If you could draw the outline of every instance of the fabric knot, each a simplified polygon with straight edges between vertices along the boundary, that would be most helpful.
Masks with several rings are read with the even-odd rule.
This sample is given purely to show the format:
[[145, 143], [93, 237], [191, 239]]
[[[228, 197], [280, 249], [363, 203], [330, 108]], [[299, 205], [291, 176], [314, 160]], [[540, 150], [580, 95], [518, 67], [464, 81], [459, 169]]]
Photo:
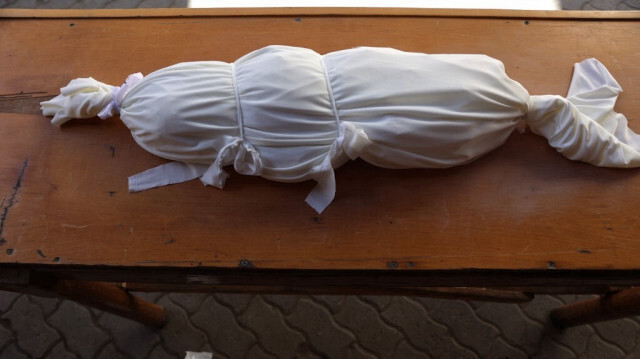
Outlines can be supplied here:
[[133, 74], [129, 75], [126, 80], [122, 86], [116, 86], [111, 88], [111, 94], [112, 100], [98, 113], [98, 117], [104, 120], [113, 116], [119, 114], [124, 98], [129, 91], [135, 87], [138, 83], [142, 81], [143, 76], [140, 72]]
[[[251, 144], [239, 138], [237, 138], [222, 147], [215, 161], [205, 172], [200, 178], [205, 185], [211, 185], [218, 188], [223, 188], [227, 178], [229, 177], [228, 173], [222, 168], [227, 165], [233, 164], [235, 169], [239, 174], [248, 175], [260, 175], [262, 171], [262, 162], [259, 154]], [[224, 136], [221, 140], [224, 141]]]

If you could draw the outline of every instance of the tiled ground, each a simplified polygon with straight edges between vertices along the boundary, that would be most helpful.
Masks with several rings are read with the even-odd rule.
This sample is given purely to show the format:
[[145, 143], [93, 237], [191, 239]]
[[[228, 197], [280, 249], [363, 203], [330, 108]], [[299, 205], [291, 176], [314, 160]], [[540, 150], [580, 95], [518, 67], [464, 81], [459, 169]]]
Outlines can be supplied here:
[[546, 358], [638, 358], [640, 354], [640, 320], [633, 318], [573, 328], [560, 333], [550, 325], [547, 315], [550, 309], [579, 298], [573, 296], [540, 296], [530, 303], [519, 305], [401, 297], [357, 296], [285, 296], [267, 295], [143, 294], [146, 298], [164, 306], [169, 314], [169, 322], [163, 329], [154, 329], [67, 301], [4, 293], [0, 298], [0, 358], [183, 358], [186, 350], [212, 352], [215, 358]]
[[0, 300], [0, 358], [183, 358], [186, 350], [212, 352], [215, 358], [548, 358], [636, 358], [640, 356], [640, 322], [637, 317], [575, 328], [560, 333], [550, 325], [547, 315], [550, 309], [578, 299], [574, 296], [540, 296], [530, 303], [519, 305], [401, 297], [351, 296], [285, 296], [267, 295], [143, 294], [146, 298], [164, 306], [169, 314], [169, 322], [163, 329], [154, 329], [67, 301], [4, 293]]
[[[547, 315], [550, 309], [586, 297], [566, 296], [539, 296], [529, 303], [519, 305], [403, 297], [356, 296], [308, 296], [171, 294], [141, 293], [144, 297], [165, 307], [169, 317], [168, 325], [161, 329], [154, 329], [67, 301], [0, 292], [0, 358], [183, 358], [186, 350], [212, 352], [216, 358], [557, 358], [640, 358], [640, 319], [632, 318], [574, 328], [559, 332], [550, 325]], [[51, 8], [186, 7], [187, 0], [13, 0], [0, 0], [0, 7]], [[562, 0], [564, 9], [640, 9], [640, 0]]]

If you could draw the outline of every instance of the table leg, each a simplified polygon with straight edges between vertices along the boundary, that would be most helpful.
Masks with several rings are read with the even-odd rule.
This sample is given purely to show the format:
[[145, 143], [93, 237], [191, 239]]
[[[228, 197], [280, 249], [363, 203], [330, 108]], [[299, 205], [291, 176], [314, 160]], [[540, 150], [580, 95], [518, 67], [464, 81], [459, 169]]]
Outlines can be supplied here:
[[109, 283], [101, 282], [92, 282], [69, 280], [59, 280], [51, 289], [52, 292], [64, 298], [111, 313], [137, 321], [150, 326], [161, 327], [166, 323], [166, 314], [164, 308], [160, 306], [137, 297], [128, 292]]
[[550, 318], [556, 327], [563, 328], [603, 321], [617, 319], [640, 314], [640, 287], [633, 287], [635, 288], [624, 289], [606, 294], [599, 297], [578, 302], [555, 309], [551, 311]]
[[85, 281], [60, 279], [47, 275], [39, 275], [30, 273], [28, 280], [18, 282], [0, 281], [0, 290], [7, 290], [22, 293], [47, 297], [56, 297], [73, 301], [148, 325], [161, 328], [166, 322], [166, 313], [163, 307], [144, 300], [113, 284], [105, 282]]

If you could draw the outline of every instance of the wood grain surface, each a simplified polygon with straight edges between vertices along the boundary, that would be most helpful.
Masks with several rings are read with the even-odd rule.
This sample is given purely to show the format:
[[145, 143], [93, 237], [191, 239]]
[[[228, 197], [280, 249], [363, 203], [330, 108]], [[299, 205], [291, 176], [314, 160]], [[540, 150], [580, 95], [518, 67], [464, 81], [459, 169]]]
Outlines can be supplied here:
[[147, 73], [181, 61], [208, 60], [231, 61], [265, 45], [278, 44], [308, 47], [322, 53], [358, 46], [382, 46], [429, 53], [484, 53], [504, 61], [507, 73], [534, 94], [566, 94], [574, 63], [592, 56], [603, 62], [625, 90], [616, 109], [627, 115], [631, 127], [640, 132], [640, 65], [640, 17], [626, 15], [626, 19], [599, 17], [572, 19], [535, 12], [451, 14], [441, 12], [392, 13], [326, 15], [288, 9], [285, 14], [197, 13], [135, 16], [74, 12], [65, 17], [36, 13], [0, 12], [0, 145], [0, 262], [60, 265], [94, 265], [164, 267], [249, 267], [280, 269], [444, 269], [640, 269], [639, 170], [604, 169], [567, 160], [550, 148], [544, 139], [528, 133], [514, 134], [504, 146], [471, 164], [447, 170], [383, 170], [355, 160], [336, 171], [338, 189], [335, 201], [319, 216], [303, 200], [315, 183], [283, 184], [233, 173], [224, 190], [203, 186], [198, 180], [130, 195], [126, 177], [165, 162], [139, 148], [118, 118], [76, 120], [58, 129], [39, 113], [39, 102], [56, 94], [70, 79], [89, 76], [116, 86], [133, 72]]

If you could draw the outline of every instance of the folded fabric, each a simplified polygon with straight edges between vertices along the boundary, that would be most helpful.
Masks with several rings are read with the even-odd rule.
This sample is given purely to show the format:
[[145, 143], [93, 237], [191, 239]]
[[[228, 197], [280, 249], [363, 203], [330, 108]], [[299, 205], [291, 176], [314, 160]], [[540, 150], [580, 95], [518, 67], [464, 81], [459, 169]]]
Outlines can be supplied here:
[[572, 83], [567, 97], [552, 95], [532, 96], [517, 82], [507, 77], [502, 62], [484, 55], [433, 55], [405, 52], [388, 48], [357, 48], [321, 55], [309, 49], [284, 46], [270, 46], [250, 53], [231, 64], [211, 61], [182, 63], [159, 70], [144, 77], [140, 74], [131, 75], [121, 87], [107, 85], [90, 78], [73, 79], [54, 99], [42, 103], [43, 115], [54, 116], [52, 123], [58, 126], [73, 118], [110, 117], [118, 113], [139, 145], [155, 155], [175, 161], [130, 177], [129, 188], [133, 192], [198, 178], [205, 184], [223, 188], [227, 176], [223, 166], [232, 165], [239, 174], [256, 175], [275, 181], [294, 182], [313, 179], [319, 183], [306, 200], [317, 212], [322, 212], [334, 198], [336, 188], [333, 170], [349, 160], [359, 158], [384, 168], [444, 168], [468, 163], [503, 144], [515, 129], [525, 124], [535, 133], [546, 137], [551, 145], [568, 158], [606, 167], [640, 167], [640, 137], [628, 128], [626, 118], [612, 109], [622, 89], [602, 64], [593, 58], [575, 65]]

